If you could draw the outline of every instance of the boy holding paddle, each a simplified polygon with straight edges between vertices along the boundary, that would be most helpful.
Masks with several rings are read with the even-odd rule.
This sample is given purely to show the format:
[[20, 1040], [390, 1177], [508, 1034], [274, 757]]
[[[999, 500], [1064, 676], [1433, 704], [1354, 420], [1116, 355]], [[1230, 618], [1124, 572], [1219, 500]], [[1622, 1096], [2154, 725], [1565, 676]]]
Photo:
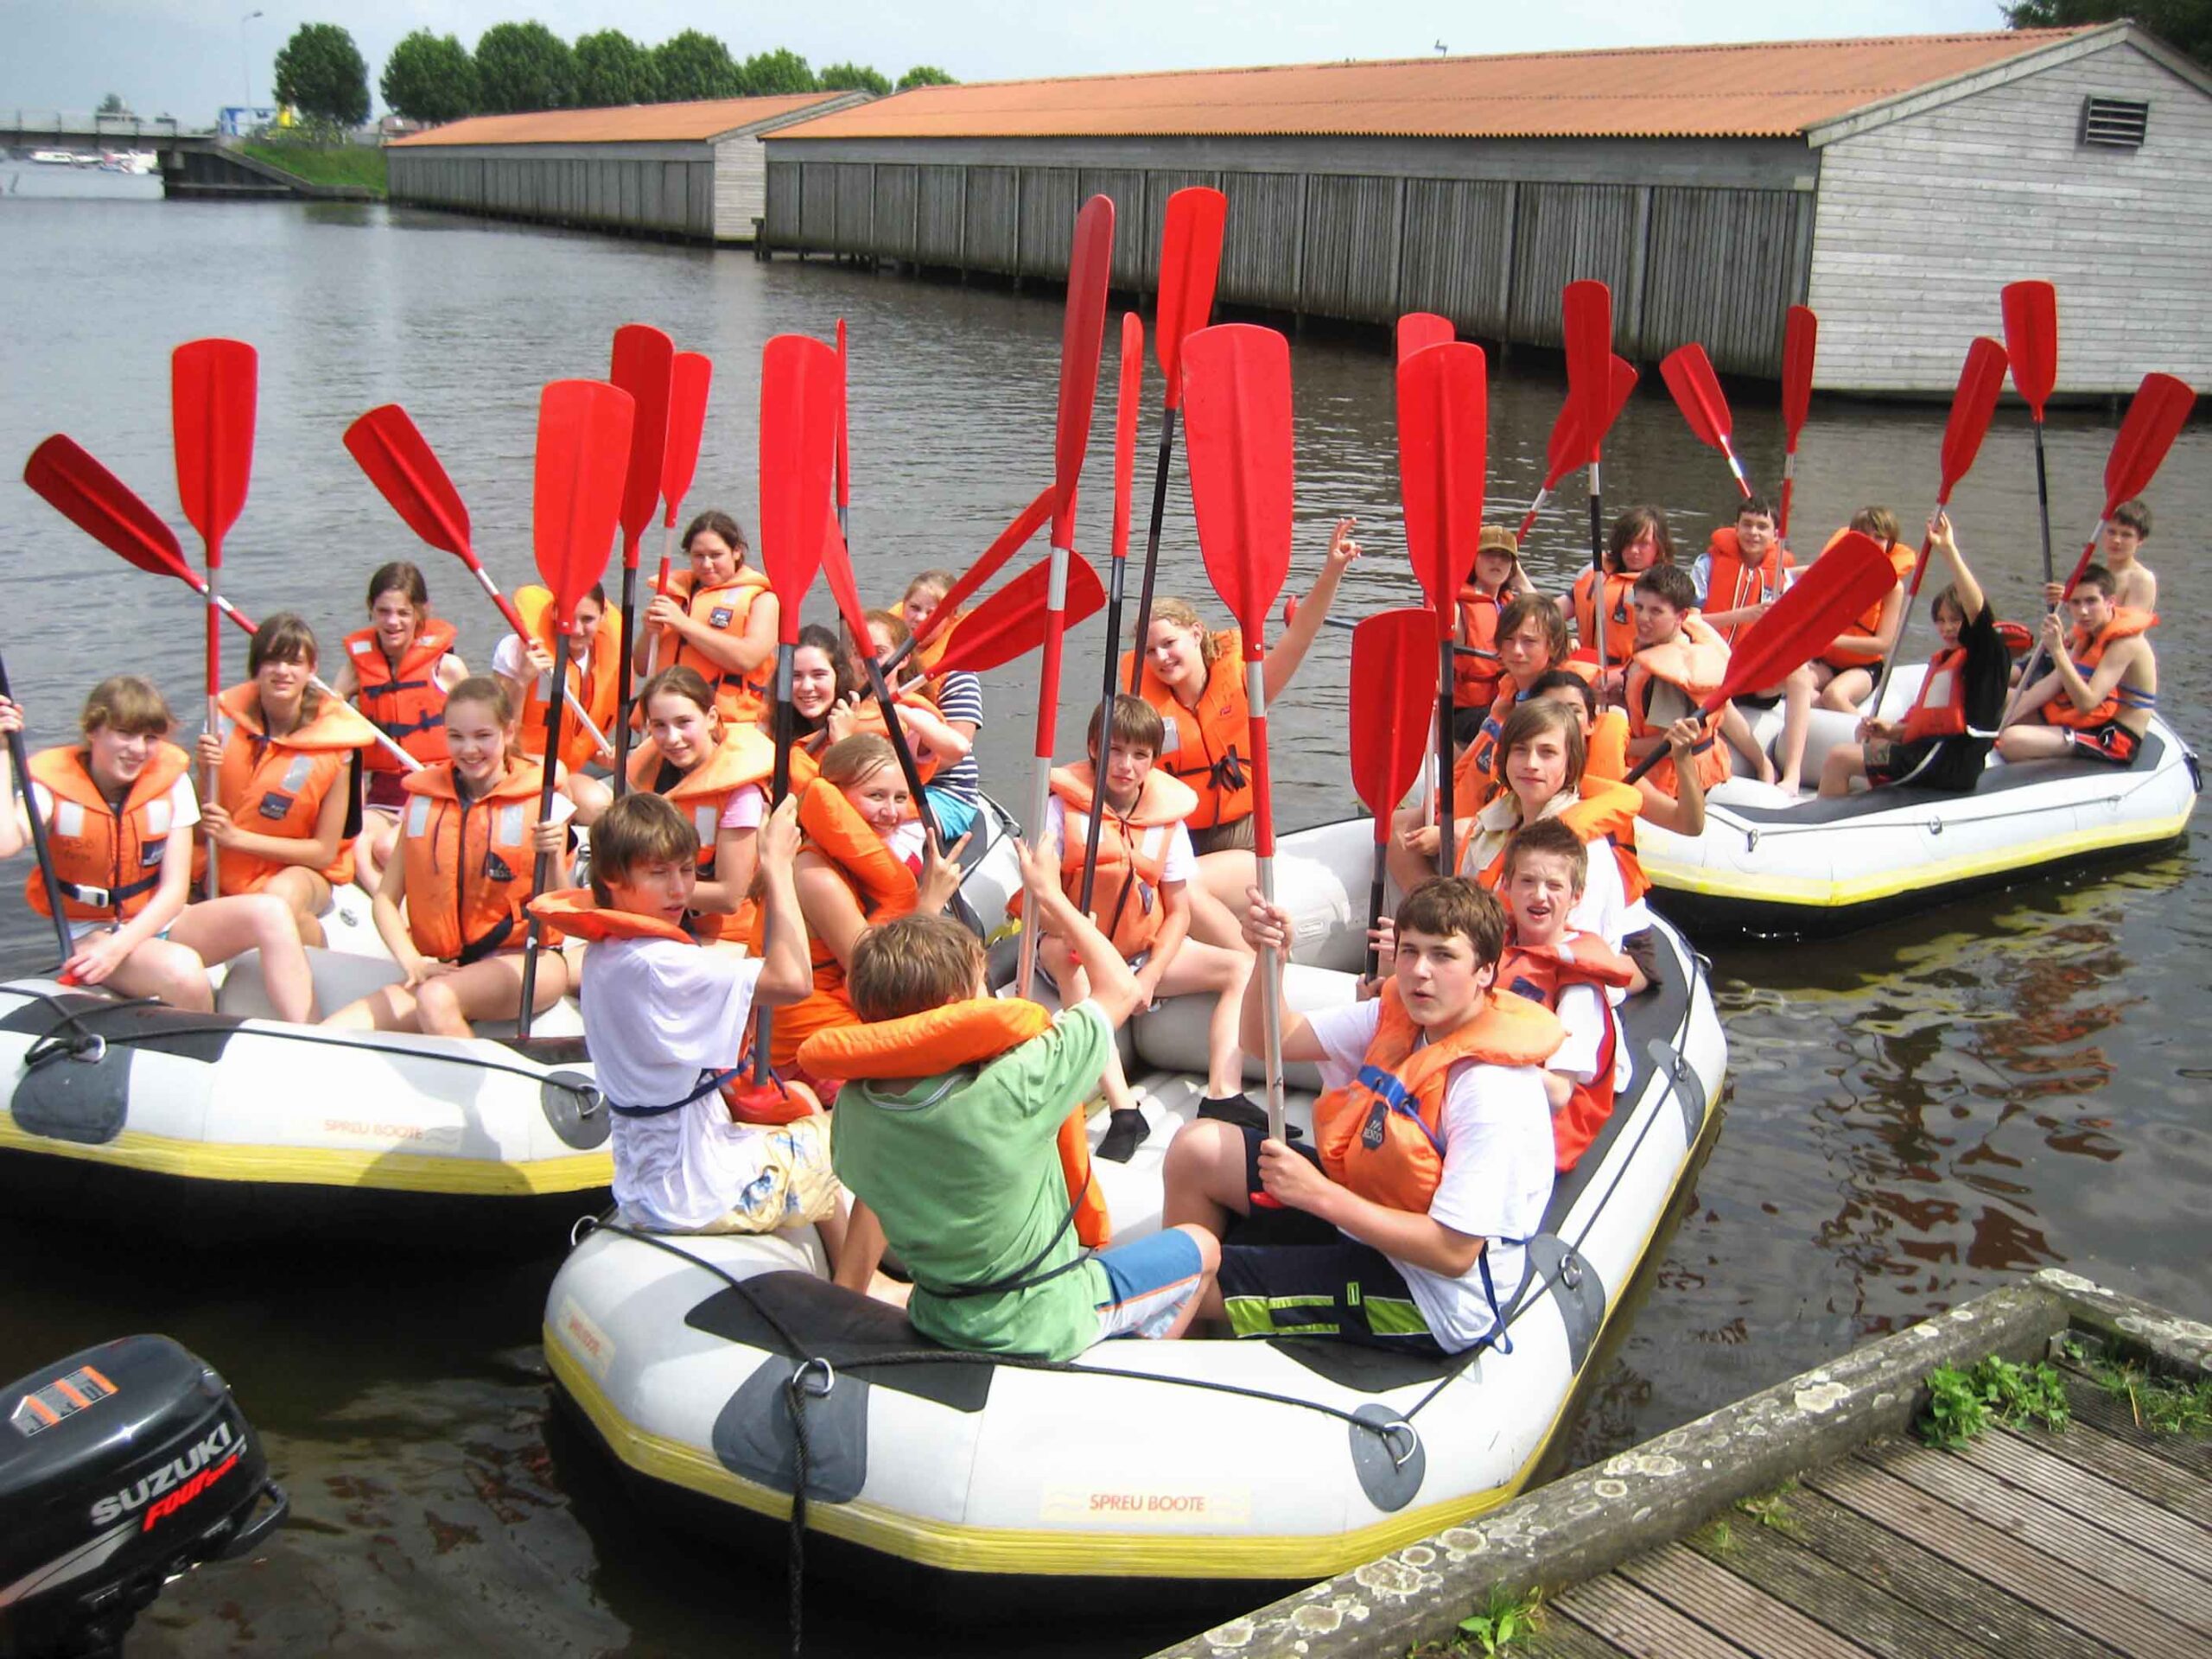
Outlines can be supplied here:
[[2044, 620], [2041, 644], [2052, 670], [2024, 689], [2011, 713], [2017, 723], [2005, 725], [1997, 742], [1999, 755], [2007, 761], [2072, 756], [2124, 766], [2133, 765], [2157, 703], [2157, 664], [2145, 632], [2157, 620], [2151, 613], [2116, 604], [2117, 579], [2104, 566], [2092, 563], [2083, 571], [2065, 603], [2073, 626], [2069, 636], [2055, 612]]
[[[2102, 564], [2116, 582], [2112, 600], [2116, 606], [2151, 613], [2156, 610], [2158, 582], [2154, 573], [2138, 556], [2139, 547], [2152, 534], [2152, 516], [2147, 504], [2139, 499], [2121, 502], [2111, 514], [2099, 544]], [[2066, 601], [2063, 585], [2054, 582], [2045, 583], [2044, 602], [2054, 609]]]

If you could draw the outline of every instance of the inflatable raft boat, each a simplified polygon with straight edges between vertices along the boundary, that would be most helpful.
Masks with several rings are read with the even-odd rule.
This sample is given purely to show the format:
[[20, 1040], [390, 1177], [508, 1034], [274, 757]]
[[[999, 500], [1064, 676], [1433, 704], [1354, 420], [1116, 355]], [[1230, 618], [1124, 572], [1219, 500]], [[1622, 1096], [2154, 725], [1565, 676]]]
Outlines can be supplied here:
[[[1556, 1436], [1715, 1124], [1726, 1043], [1700, 966], [1679, 936], [1662, 925], [1660, 986], [1624, 1007], [1636, 1073], [1600, 1136], [1553, 1197], [1522, 1286], [1503, 1287], [1510, 1343], [1437, 1362], [1315, 1340], [1109, 1342], [1061, 1366], [947, 1353], [918, 1338], [899, 1311], [830, 1286], [812, 1231], [760, 1237], [650, 1237], [600, 1226], [575, 1249], [550, 1291], [543, 1341], [563, 1397], [658, 1512], [746, 1531], [788, 1517], [795, 1478], [789, 1381], [804, 1368], [810, 1554], [865, 1557], [865, 1581], [973, 1619], [1041, 1602], [1061, 1611], [1155, 1580], [1147, 1596], [1209, 1599], [1234, 1586], [1320, 1579], [1492, 1507], [1527, 1483]], [[1291, 998], [1350, 995], [1344, 977], [1316, 964], [1356, 963], [1371, 836], [1363, 823], [1284, 838], [1277, 886], [1304, 925]], [[1120, 1241], [1159, 1225], [1160, 1161], [1173, 1128], [1192, 1114], [1204, 1077], [1187, 1074], [1192, 1033], [1203, 1049], [1204, 1010], [1170, 1005], [1136, 1021], [1132, 1073], [1157, 1127], [1129, 1166], [1100, 1165]], [[1293, 1119], [1310, 1122], [1311, 1094], [1293, 1096]]]
[[[1659, 910], [1698, 937], [1835, 935], [2061, 867], [2139, 852], [2183, 836], [2202, 784], [2196, 755], [2155, 715], [2135, 763], [2127, 769], [2072, 760], [1990, 765], [1969, 795], [1899, 785], [1834, 799], [1795, 798], [1748, 778], [1732, 779], [1709, 794], [1706, 833], [1692, 840], [1639, 823], [1637, 847]], [[1808, 736], [1804, 777], [1816, 780], [1829, 747], [1854, 742], [1858, 715], [1816, 710]], [[1885, 698], [1885, 718], [1900, 719], [1916, 695], [1925, 667], [1899, 668]], [[1752, 722], [1755, 737], [1769, 741], [1779, 730], [1779, 709], [1763, 713]]]

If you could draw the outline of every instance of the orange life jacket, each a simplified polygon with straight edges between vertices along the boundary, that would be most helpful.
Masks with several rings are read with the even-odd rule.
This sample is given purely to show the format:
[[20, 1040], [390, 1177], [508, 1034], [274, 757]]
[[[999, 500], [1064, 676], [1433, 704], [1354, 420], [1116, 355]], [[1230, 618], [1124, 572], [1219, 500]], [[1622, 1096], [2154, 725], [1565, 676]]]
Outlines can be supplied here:
[[[700, 879], [714, 880], [721, 817], [734, 793], [749, 785], [766, 786], [773, 769], [773, 742], [750, 723], [725, 725], [722, 742], [702, 763], [677, 779], [664, 791], [653, 789], [664, 762], [655, 741], [648, 737], [632, 753], [629, 775], [631, 788], [660, 794], [688, 816], [699, 839], [697, 865]], [[704, 939], [743, 938], [746, 930], [738, 914], [698, 912], [694, 918]]]
[[[573, 772], [594, 759], [597, 748], [573, 711], [577, 704], [602, 733], [609, 733], [617, 715], [624, 667], [620, 612], [612, 606], [603, 607], [583, 665], [569, 655], [567, 640], [555, 632], [551, 620], [552, 594], [542, 586], [530, 583], [516, 590], [513, 602], [533, 638], [544, 646], [556, 661], [564, 664], [567, 676], [561, 741], [556, 760]], [[543, 676], [530, 675], [520, 715], [518, 747], [524, 755], [543, 759], [550, 701], [542, 689]]]
[[1599, 714], [1586, 741], [1585, 777], [1617, 783], [1624, 779], [1630, 767], [1625, 750], [1630, 734], [1627, 717], [1620, 709], [1605, 709]]
[[[983, 1066], [1046, 1031], [1052, 1023], [1051, 1014], [1033, 1001], [986, 997], [957, 1001], [913, 1015], [883, 1022], [855, 1023], [817, 1032], [806, 1039], [798, 1056], [799, 1065], [810, 1075], [848, 1081], [901, 1080]], [[1100, 1249], [1111, 1240], [1106, 1197], [1093, 1179], [1083, 1109], [1078, 1105], [1062, 1122], [1058, 1135], [1058, 1149], [1077, 1238], [1087, 1248]]]
[[[2157, 614], [2133, 607], [2117, 607], [2111, 620], [2092, 638], [2075, 629], [2068, 643], [2068, 655], [2086, 679], [2093, 676], [2109, 645], [2120, 639], [2139, 636], [2158, 623]], [[2091, 711], [2080, 711], [2063, 690], [2040, 708], [2045, 722], [2076, 729], [2090, 729], [2110, 722], [2131, 704], [2125, 688], [2116, 685]]]
[[467, 802], [460, 796], [451, 761], [429, 766], [402, 780], [409, 800], [400, 822], [400, 848], [405, 862], [406, 909], [410, 936], [418, 951], [439, 962], [472, 963], [521, 943], [524, 913], [533, 890], [535, 855], [531, 842], [543, 772], [536, 761], [517, 760], [485, 795]]
[[[1918, 555], [1916, 549], [1892, 540], [1885, 550], [1895, 571], [1896, 582], [1842, 633], [1872, 636], [1878, 632], [1890, 592], [1909, 581]], [[1878, 665], [1883, 659], [1881, 652], [1839, 648], [1833, 644], [1821, 656], [1821, 659], [1839, 671]], [[1823, 556], [1851, 531], [1847, 529], [1835, 531], [1822, 548]]]
[[[750, 566], [741, 566], [728, 582], [695, 592], [690, 571], [672, 571], [667, 592], [694, 620], [736, 639], [744, 637], [753, 603], [773, 590], [766, 576]], [[721, 667], [687, 641], [678, 646], [671, 662], [694, 667], [715, 692], [717, 706], [726, 721], [751, 721], [772, 697], [773, 656], [747, 675]]]
[[[888, 738], [888, 731], [880, 704], [871, 697], [854, 709], [852, 734], [870, 734]], [[918, 734], [908, 728], [907, 734], [920, 779], [925, 785], [934, 777], [943, 763], [941, 758]], [[919, 690], [904, 694], [897, 699], [902, 706], [922, 706], [932, 715], [938, 713], [934, 700]], [[918, 806], [910, 801], [907, 817], [918, 817]]]
[[[1128, 959], [1151, 947], [1163, 920], [1160, 890], [1165, 862], [1177, 829], [1197, 803], [1196, 793], [1156, 767], [1147, 773], [1133, 809], [1126, 816], [1109, 809], [1102, 817], [1090, 919]], [[1061, 877], [1069, 899], [1079, 900], [1094, 787], [1093, 767], [1087, 762], [1052, 771], [1050, 786], [1065, 808]]]
[[[1624, 662], [1635, 650], [1633, 590], [1637, 576], [1632, 573], [1608, 570], [1604, 574], [1607, 617], [1605, 660], [1609, 666]], [[1597, 634], [1592, 604], [1597, 572], [1586, 566], [1572, 588], [1572, 603], [1578, 643], [1577, 657], [1593, 663], [1597, 655]]]
[[[347, 702], [309, 690], [308, 696], [320, 700], [315, 715], [281, 740], [267, 737], [254, 682], [226, 690], [218, 698], [219, 711], [231, 721], [218, 774], [217, 798], [238, 829], [285, 839], [311, 839], [328, 790], [347, 774], [349, 754], [375, 744], [375, 727]], [[221, 895], [257, 892], [287, 866], [227, 847], [218, 860]], [[352, 880], [353, 861], [349, 841], [321, 874], [335, 886]]]
[[[900, 671], [918, 671], [925, 676], [923, 690], [934, 703], [941, 700], [944, 677], [937, 672], [938, 665], [951, 643], [954, 632], [962, 620], [969, 613], [967, 607], [955, 610], [951, 618], [930, 642], [912, 652]], [[903, 600], [890, 607], [891, 613], [905, 622], [906, 616]]]
[[1556, 1171], [1570, 1171], [1611, 1116], [1615, 1102], [1615, 1070], [1622, 1028], [1606, 991], [1627, 987], [1634, 977], [1633, 965], [1598, 936], [1569, 930], [1556, 944], [1541, 948], [1508, 944], [1495, 979], [1499, 987], [1556, 1012], [1561, 994], [1573, 984], [1589, 985], [1597, 990], [1605, 1021], [1592, 1080], [1575, 1083], [1569, 1102], [1553, 1114]]
[[[1157, 676], [1147, 656], [1139, 689], [1140, 695], [1160, 715], [1173, 734], [1173, 741], [1157, 760], [1157, 764], [1198, 792], [1198, 804], [1186, 821], [1191, 829], [1201, 830], [1243, 821], [1253, 812], [1248, 702], [1240, 633], [1233, 628], [1212, 635], [1217, 651], [1195, 706], [1188, 708]], [[1127, 685], [1134, 653], [1123, 653], [1118, 683]]]
[[[130, 788], [119, 815], [92, 780], [87, 749], [76, 745], [48, 748], [30, 757], [28, 768], [31, 779], [44, 786], [54, 798], [48, 829], [48, 845], [61, 888], [64, 916], [72, 922], [126, 922], [144, 908], [158, 889], [171, 822], [170, 791], [192, 765], [189, 754], [174, 744], [159, 742]], [[31, 908], [44, 918], [53, 915], [44, 881], [35, 868], [26, 880], [25, 897]]]
[[[1625, 904], [1632, 905], [1650, 889], [1635, 851], [1635, 823], [1641, 811], [1643, 798], [1637, 788], [1592, 777], [1586, 773], [1579, 786], [1577, 801], [1556, 815], [1588, 849], [1610, 848], [1619, 872]], [[1503, 876], [1504, 849], [1502, 844], [1475, 877], [1480, 886], [1495, 893]], [[1471, 836], [1460, 845], [1460, 873], [1464, 874], [1475, 842]]]
[[1903, 722], [1903, 738], [1907, 743], [1963, 735], [1967, 730], [1962, 679], [1967, 652], [1963, 645], [1941, 649], [1933, 654], [1923, 682]]
[[[1497, 627], [1504, 599], [1502, 594], [1487, 594], [1471, 584], [1461, 587], [1457, 605], [1456, 644], [1494, 653], [1497, 649]], [[1504, 671], [1495, 657], [1476, 657], [1455, 652], [1453, 673], [1453, 707], [1488, 709], [1494, 698]]]
[[[682, 928], [655, 917], [598, 906], [590, 888], [567, 888], [540, 895], [530, 902], [529, 912], [556, 928], [559, 935], [599, 943], [625, 939], [653, 938], [693, 946], [702, 943]], [[718, 1072], [702, 1073], [702, 1095], [710, 1087], [719, 1091], [733, 1122], [767, 1125], [788, 1123], [821, 1111], [821, 1103], [804, 1084], [772, 1078], [765, 1086], [755, 1086], [742, 1073], [743, 1058], [736, 1057], [730, 1066]], [[690, 1103], [689, 1098], [671, 1107], [627, 1108], [629, 1115], [650, 1115]]]
[[[427, 765], [448, 758], [442, 713], [448, 694], [436, 683], [435, 670], [456, 641], [456, 631], [450, 622], [434, 617], [424, 619], [416, 637], [396, 665], [388, 659], [372, 627], [345, 635], [344, 641], [359, 686], [355, 704], [367, 719], [416, 759]], [[364, 751], [363, 764], [367, 770], [391, 772], [404, 771], [397, 758], [379, 746]]]
[[1405, 1010], [1394, 982], [1384, 982], [1378, 1027], [1353, 1084], [1323, 1093], [1313, 1109], [1316, 1149], [1325, 1174], [1363, 1198], [1396, 1210], [1425, 1215], [1442, 1177], [1446, 1152], [1442, 1116], [1451, 1072], [1462, 1062], [1511, 1066], [1543, 1065], [1564, 1040], [1565, 1028], [1552, 1012], [1512, 993], [1491, 993], [1482, 1012], [1448, 1037], [1423, 1044], [1423, 1030]]
[[[1732, 524], [1714, 529], [1708, 542], [1708, 582], [1701, 609], [1710, 614], [1752, 607], [1778, 597], [1783, 589], [1786, 571], [1795, 568], [1795, 560], [1776, 540], [1764, 558], [1754, 565], [1743, 559], [1738, 532]], [[1732, 623], [1721, 629], [1724, 641], [1732, 646], [1748, 623]]]
[[[1652, 721], [1649, 707], [1659, 682], [1674, 687], [1688, 700], [1690, 714], [1720, 687], [1726, 677], [1731, 652], [1717, 631], [1694, 612], [1683, 616], [1681, 630], [1669, 641], [1639, 650], [1628, 664], [1624, 696], [1630, 739], [1662, 738], [1667, 722]], [[1700, 783], [1709, 791], [1732, 774], [1727, 747], [1717, 740], [1715, 718], [1709, 717], [1702, 722], [1705, 735], [1692, 751]], [[1672, 755], [1663, 755], [1645, 776], [1660, 794], [1678, 795], [1679, 786]]]

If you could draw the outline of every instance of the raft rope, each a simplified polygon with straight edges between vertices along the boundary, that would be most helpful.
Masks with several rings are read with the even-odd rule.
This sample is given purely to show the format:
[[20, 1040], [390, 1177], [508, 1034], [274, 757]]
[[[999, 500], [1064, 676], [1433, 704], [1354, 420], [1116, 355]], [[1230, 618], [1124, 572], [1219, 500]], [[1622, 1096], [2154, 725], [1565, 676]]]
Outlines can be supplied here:
[[[1753, 823], [1731, 814], [1725, 804], [1713, 807], [1709, 817], [1727, 824], [1744, 838], [1746, 850], [1754, 850], [1764, 839], [1812, 834], [1901, 828], [1899, 816], [1904, 809], [1893, 807], [1855, 818], [1818, 823]], [[2048, 804], [1961, 817], [1955, 825], [1947, 825], [1940, 816], [1929, 816], [1924, 825], [1932, 834], [1942, 834], [1950, 828], [1963, 829], [2028, 817], [2047, 817], [2056, 809]], [[2160, 782], [2163, 767], [2144, 774], [2133, 786], [2116, 792], [2097, 795], [2067, 804], [2116, 808], [2143, 790]], [[2194, 753], [2184, 750], [2183, 759], [2195, 778], [2199, 765]], [[1853, 798], [1866, 801], [1875, 793], [1870, 790]], [[1962, 801], [1973, 798], [1970, 792], [1957, 797]]]

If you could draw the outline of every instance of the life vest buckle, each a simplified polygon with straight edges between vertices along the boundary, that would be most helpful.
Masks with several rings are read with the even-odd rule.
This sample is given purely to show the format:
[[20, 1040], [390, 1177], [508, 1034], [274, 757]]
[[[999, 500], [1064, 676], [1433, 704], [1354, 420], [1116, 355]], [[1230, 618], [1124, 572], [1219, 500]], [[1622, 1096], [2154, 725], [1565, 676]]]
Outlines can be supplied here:
[[63, 881], [60, 884], [66, 896], [88, 906], [98, 909], [111, 909], [115, 896], [110, 888]]

